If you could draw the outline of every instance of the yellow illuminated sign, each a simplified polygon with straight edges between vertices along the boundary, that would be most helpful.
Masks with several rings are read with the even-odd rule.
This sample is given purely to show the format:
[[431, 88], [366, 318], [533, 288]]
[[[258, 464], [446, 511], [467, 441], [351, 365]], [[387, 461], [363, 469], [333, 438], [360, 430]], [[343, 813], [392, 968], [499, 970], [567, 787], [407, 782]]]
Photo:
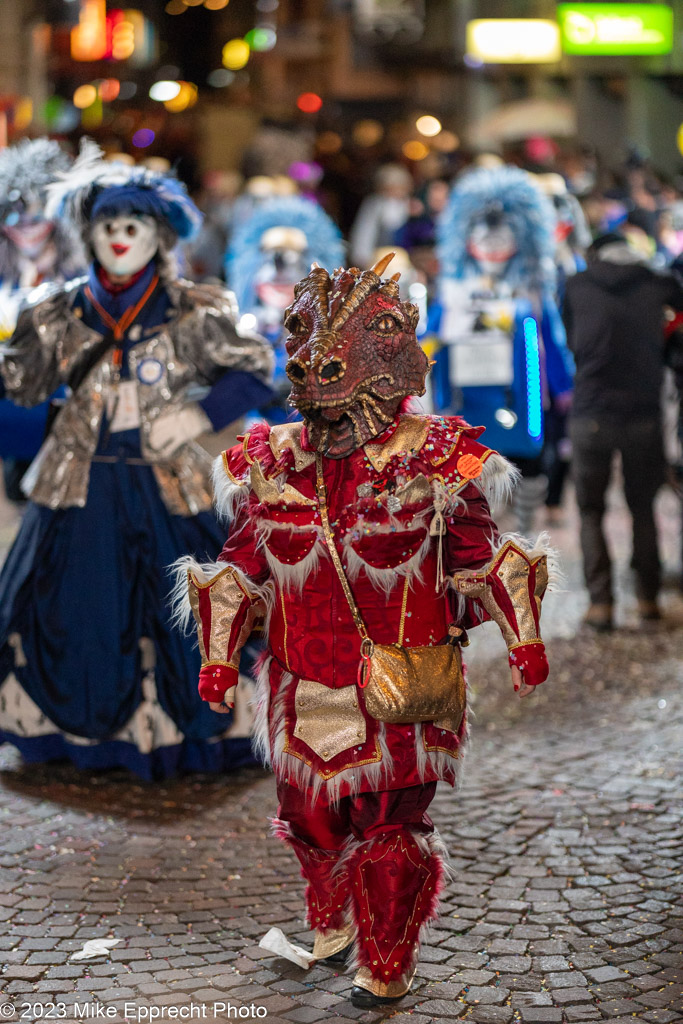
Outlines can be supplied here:
[[466, 32], [467, 55], [485, 63], [547, 63], [559, 61], [561, 54], [559, 26], [554, 21], [542, 19], [515, 19], [497, 18], [495, 19], [478, 19], [468, 22]]

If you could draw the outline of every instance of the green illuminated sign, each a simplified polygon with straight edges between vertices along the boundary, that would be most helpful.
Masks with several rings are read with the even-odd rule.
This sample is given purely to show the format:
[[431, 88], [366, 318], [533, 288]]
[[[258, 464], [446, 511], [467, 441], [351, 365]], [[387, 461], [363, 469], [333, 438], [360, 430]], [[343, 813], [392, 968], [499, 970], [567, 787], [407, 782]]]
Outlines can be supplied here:
[[565, 53], [581, 55], [646, 55], [671, 53], [673, 46], [673, 10], [665, 4], [629, 3], [561, 3], [557, 9], [561, 33], [562, 48]]

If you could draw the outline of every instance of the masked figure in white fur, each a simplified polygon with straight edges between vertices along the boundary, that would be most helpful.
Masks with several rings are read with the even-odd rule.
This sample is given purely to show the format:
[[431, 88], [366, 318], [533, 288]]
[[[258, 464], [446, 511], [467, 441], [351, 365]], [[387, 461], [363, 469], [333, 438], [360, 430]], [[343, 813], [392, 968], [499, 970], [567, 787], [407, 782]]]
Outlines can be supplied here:
[[[314, 955], [322, 960], [355, 946], [354, 1004], [364, 1007], [400, 999], [411, 988], [422, 927], [435, 917], [444, 874], [442, 850], [427, 812], [438, 780], [455, 784], [467, 729], [459, 646], [465, 630], [492, 617], [507, 640], [514, 690], [523, 697], [546, 679], [548, 668], [539, 630], [540, 603], [548, 580], [545, 552], [499, 534], [489, 512], [488, 497], [506, 491], [515, 477], [509, 463], [478, 440], [483, 431], [457, 418], [426, 416], [410, 410], [408, 396], [424, 394], [427, 359], [415, 339], [417, 308], [400, 300], [397, 277], [382, 279], [391, 254], [369, 271], [314, 268], [298, 286], [285, 318], [291, 398], [304, 422], [256, 426], [215, 463], [218, 506], [232, 516], [231, 536], [214, 566], [184, 562], [178, 585], [195, 617], [203, 660], [199, 686], [202, 697], [218, 710], [227, 710], [235, 698], [241, 649], [254, 627], [266, 620], [269, 650], [261, 669], [257, 744], [276, 774], [279, 808], [275, 831], [296, 852], [305, 881], [308, 922], [315, 931]], [[413, 680], [410, 694], [400, 687], [407, 674]]]

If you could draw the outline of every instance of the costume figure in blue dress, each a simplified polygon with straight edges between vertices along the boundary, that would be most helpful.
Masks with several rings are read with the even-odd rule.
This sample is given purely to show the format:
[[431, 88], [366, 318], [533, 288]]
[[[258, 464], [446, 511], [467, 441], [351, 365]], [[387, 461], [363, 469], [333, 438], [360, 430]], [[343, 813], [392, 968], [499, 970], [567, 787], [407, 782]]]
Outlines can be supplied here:
[[444, 345], [436, 357], [433, 377], [436, 409], [462, 415], [469, 423], [485, 426], [491, 446], [516, 463], [522, 474], [513, 499], [520, 531], [527, 533], [533, 526], [533, 512], [543, 500], [548, 482], [542, 472], [541, 454], [544, 442], [544, 416], [549, 396], [567, 402], [572, 386], [572, 363], [554, 296], [553, 229], [555, 220], [553, 209], [527, 173], [514, 167], [468, 171], [456, 184], [439, 228], [439, 257], [441, 268], [439, 301], [432, 307], [429, 326]]
[[211, 458], [196, 440], [203, 432], [220, 429], [267, 396], [272, 353], [262, 337], [237, 329], [234, 298], [221, 288], [175, 279], [172, 250], [177, 240], [191, 237], [201, 217], [177, 180], [144, 169], [103, 162], [94, 144], [86, 144], [72, 169], [52, 188], [51, 210], [80, 227], [91, 258], [87, 277], [35, 292], [21, 315], [2, 368], [8, 395], [29, 407], [41, 402], [62, 384], [68, 395], [23, 483], [31, 502], [0, 577], [0, 740], [15, 744], [27, 760], [40, 761], [66, 757], [85, 769], [123, 765], [149, 779], [184, 771], [221, 771], [251, 760], [249, 738], [232, 738], [223, 718], [207, 710], [195, 691], [200, 654], [171, 625], [167, 566], [186, 554], [213, 562], [225, 539], [212, 511]]
[[[49, 220], [45, 215], [46, 190], [57, 174], [70, 166], [71, 160], [56, 141], [41, 138], [24, 141], [0, 151], [0, 342], [6, 341], [13, 333], [19, 308], [30, 290], [43, 282], [64, 281], [82, 272], [86, 263], [80, 240], [66, 222]], [[45, 432], [47, 403], [32, 409], [21, 408], [2, 396], [2, 384], [0, 380], [0, 457], [3, 461], [3, 473], [7, 495], [14, 501], [23, 501], [19, 483], [32, 458], [37, 454]]]
[[313, 201], [300, 197], [284, 197], [268, 200], [236, 229], [226, 255], [226, 280], [235, 293], [240, 312], [273, 346], [275, 361], [274, 387], [277, 396], [273, 404], [260, 410], [271, 423], [279, 423], [292, 418], [292, 408], [287, 404], [291, 384], [285, 372], [285, 366], [289, 358], [285, 349], [285, 341], [288, 335], [283, 325], [285, 311], [294, 300], [294, 285], [307, 275], [313, 261], [330, 272], [344, 263], [344, 249], [340, 231], [328, 215]]

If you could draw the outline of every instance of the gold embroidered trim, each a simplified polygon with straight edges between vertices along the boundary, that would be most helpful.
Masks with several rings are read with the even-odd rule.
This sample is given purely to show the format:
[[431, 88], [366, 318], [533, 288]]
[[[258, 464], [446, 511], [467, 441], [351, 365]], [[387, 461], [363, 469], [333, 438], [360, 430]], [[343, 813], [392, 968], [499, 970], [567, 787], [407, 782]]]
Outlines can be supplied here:
[[295, 472], [300, 472], [315, 462], [315, 452], [304, 452], [301, 446], [301, 423], [287, 423], [275, 425], [271, 428], [269, 439], [269, 445], [275, 458], [279, 460], [287, 449], [293, 452]]
[[[431, 486], [425, 474], [419, 473], [403, 486], [398, 488], [394, 493], [395, 497], [400, 500], [403, 506], [408, 506], [416, 503], [431, 496]], [[383, 496], [384, 495], [380, 495], [380, 500]]]
[[520, 647], [534, 645], [543, 645], [544, 641], [541, 639], [534, 639], [534, 640], [519, 642], [512, 645], [508, 648], [508, 651], [512, 651]]
[[424, 417], [416, 415], [403, 415], [395, 431], [385, 444], [380, 445], [366, 444], [364, 450], [367, 457], [376, 471], [381, 472], [395, 455], [406, 452], [417, 454], [425, 444], [429, 430], [429, 422]]
[[283, 629], [284, 633], [283, 638], [284, 658], [286, 667], [291, 671], [289, 664], [288, 655], [287, 640], [288, 632], [286, 612], [284, 593], [282, 589], [280, 592], [281, 605], [283, 622]]
[[324, 762], [328, 762], [343, 752], [365, 744], [367, 735], [367, 724], [359, 703], [356, 686], [332, 688], [313, 680], [301, 679], [297, 684], [295, 697], [296, 722], [293, 735], [306, 745]]
[[453, 443], [447, 452], [443, 456], [431, 458], [429, 460], [433, 466], [440, 466], [451, 458], [459, 443], [460, 437], [462, 433], [462, 429], [458, 428], [454, 437]]
[[251, 468], [251, 485], [260, 502], [270, 505], [291, 505], [316, 506], [316, 499], [308, 498], [290, 484], [285, 483], [281, 491], [274, 480], [267, 480], [264, 476], [259, 461], [254, 461]]
[[[451, 748], [441, 746], [437, 743], [433, 745], [428, 743], [423, 729], [422, 732], [422, 741], [424, 750], [428, 752], [443, 752], [451, 756], [455, 761], [460, 757], [459, 749], [454, 750]], [[434, 727], [443, 728], [436, 721], [431, 723]], [[457, 736], [457, 730], [447, 729], [450, 732]]]
[[[531, 598], [529, 594], [529, 576], [532, 570], [541, 567], [541, 572], [547, 565], [547, 557], [543, 554], [531, 558], [512, 541], [508, 541], [483, 569], [476, 571], [461, 570], [452, 574], [451, 578], [456, 591], [467, 597], [478, 599], [503, 633], [509, 651], [514, 646], [541, 640], [532, 610]], [[514, 609], [515, 625], [510, 624], [505, 614], [496, 602], [492, 587], [488, 582], [488, 576], [497, 579], [506, 592]], [[540, 598], [534, 593], [535, 606], [540, 609]]]
[[241, 487], [246, 486], [246, 480], [238, 480], [229, 469], [227, 458], [228, 452], [223, 450], [222, 457], [223, 467], [226, 475], [231, 482], [237, 486]]
[[404, 583], [401, 612], [398, 637], [397, 642], [398, 646], [403, 646], [404, 640], [405, 623], [408, 595], [410, 579], [406, 574]]
[[[436, 473], [431, 476], [432, 481], [436, 480], [440, 481], [446, 491], [451, 496], [458, 493], [467, 485], [473, 482], [473, 478], [463, 478], [458, 481], [447, 481], [442, 474]], [[492, 449], [486, 449], [482, 455], [478, 457], [483, 465], [494, 452]]]
[[239, 665], [233, 662], [229, 662], [216, 660], [211, 660], [201, 667], [205, 669], [213, 667], [224, 667], [232, 669], [239, 671]]
[[356, 936], [356, 928], [354, 924], [350, 923], [339, 929], [330, 929], [324, 932], [316, 929], [315, 939], [312, 954], [315, 958], [321, 960], [340, 952], [352, 943]]
[[[322, 768], [316, 768], [315, 770], [318, 775], [326, 781], [345, 770], [359, 768], [368, 764], [376, 763], [382, 760], [381, 750], [378, 737], [375, 737], [375, 756], [359, 761], [353, 761], [348, 763], [333, 771], [327, 771]], [[312, 760], [306, 758], [305, 756], [290, 748], [289, 743], [289, 738], [287, 738], [284, 746], [283, 753], [292, 755], [303, 762], [310, 767], [314, 766]]]
[[403, 975], [398, 979], [391, 980], [387, 983], [373, 977], [370, 968], [364, 966], [359, 968], [353, 980], [353, 984], [381, 998], [399, 998], [407, 994], [410, 990], [415, 974], [415, 970]]
[[250, 434], [249, 432], [244, 435], [242, 446], [242, 449], [244, 457], [248, 465], [253, 465], [254, 461], [249, 455], [247, 450], [247, 446], [250, 438]]
[[242, 582], [239, 576], [235, 571], [233, 566], [227, 563], [226, 567], [208, 581], [199, 581], [196, 577], [192, 570], [188, 570], [188, 578], [198, 590], [212, 587], [220, 579], [228, 573], [233, 577], [234, 581], [244, 595], [250, 599], [255, 601], [259, 599], [258, 595], [249, 591]]

